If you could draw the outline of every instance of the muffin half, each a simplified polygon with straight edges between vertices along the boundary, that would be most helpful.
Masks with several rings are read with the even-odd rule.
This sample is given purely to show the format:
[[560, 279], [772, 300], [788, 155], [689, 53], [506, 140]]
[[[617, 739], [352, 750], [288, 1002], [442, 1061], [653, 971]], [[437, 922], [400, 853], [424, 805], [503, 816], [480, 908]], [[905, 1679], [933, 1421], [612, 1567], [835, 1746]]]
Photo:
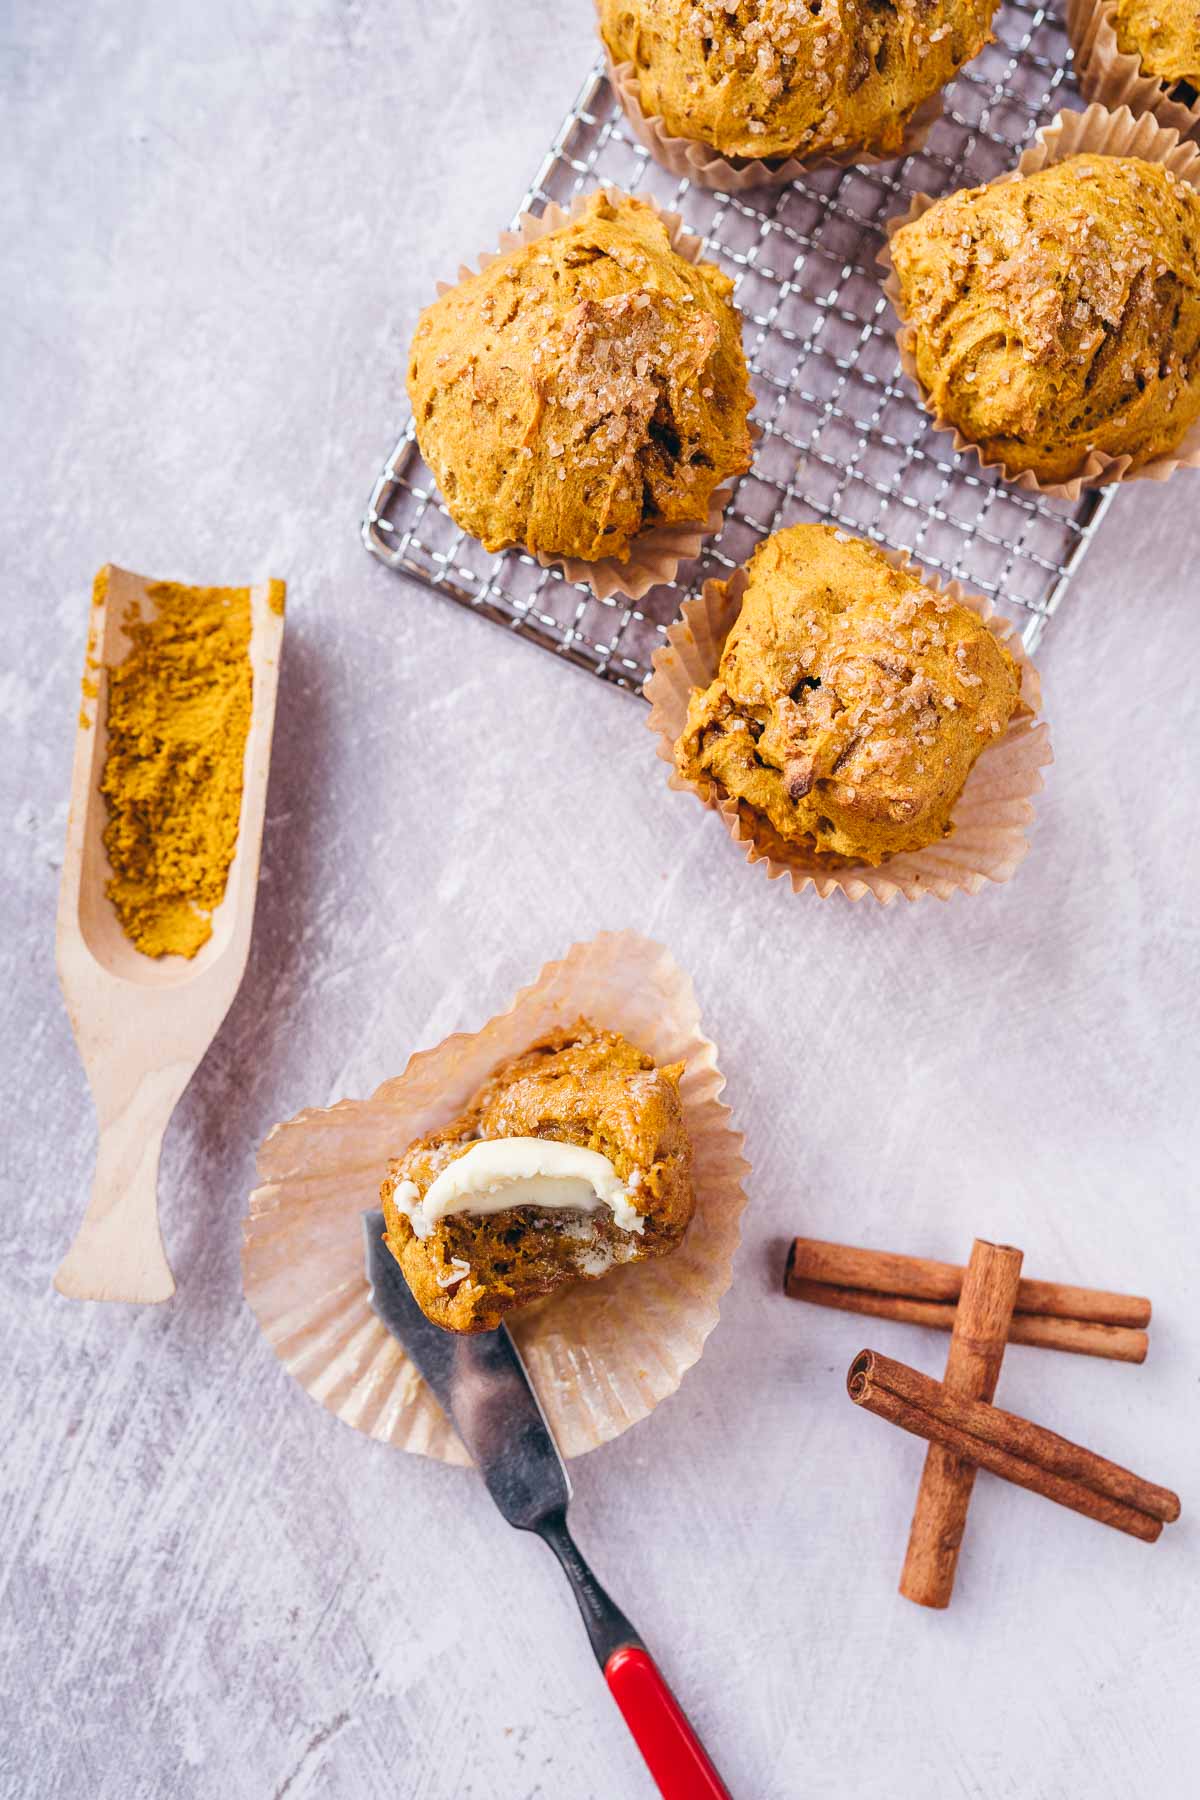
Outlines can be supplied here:
[[414, 1143], [390, 1167], [381, 1191], [388, 1243], [425, 1315], [447, 1329], [469, 1332], [494, 1328], [510, 1311], [577, 1281], [597, 1278], [616, 1265], [667, 1255], [680, 1244], [694, 1211], [690, 1149], [678, 1091], [682, 1064], [660, 1067], [623, 1037], [583, 1020], [547, 1033], [520, 1055], [499, 1064], [460, 1116]]

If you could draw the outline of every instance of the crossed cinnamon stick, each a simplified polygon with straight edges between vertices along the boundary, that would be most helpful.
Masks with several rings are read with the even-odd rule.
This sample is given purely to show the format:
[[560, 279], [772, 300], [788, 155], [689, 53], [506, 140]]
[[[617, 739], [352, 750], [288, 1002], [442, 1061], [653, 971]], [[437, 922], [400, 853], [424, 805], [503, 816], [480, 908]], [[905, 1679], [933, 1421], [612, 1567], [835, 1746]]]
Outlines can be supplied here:
[[[966, 1272], [957, 1265], [797, 1237], [789, 1250], [784, 1285], [789, 1296], [823, 1306], [951, 1331]], [[1138, 1363], [1146, 1358], [1151, 1305], [1149, 1299], [1045, 1281], [1018, 1279], [1006, 1341]]]
[[[1034, 1423], [983, 1402], [955, 1395], [942, 1383], [868, 1349], [855, 1358], [848, 1375], [848, 1389], [855, 1402], [931, 1442], [931, 1447], [953, 1464], [965, 1459], [969, 1474], [977, 1464], [1076, 1511], [1147, 1542], [1156, 1541], [1164, 1523], [1176, 1521], [1180, 1513], [1179, 1496]], [[911, 1542], [901, 1591], [906, 1592], [925, 1561], [921, 1544]], [[937, 1512], [937, 1496], [925, 1510], [931, 1516]]]
[[1151, 1304], [1144, 1299], [1021, 1279], [1022, 1251], [976, 1239], [967, 1268], [797, 1238], [789, 1255], [784, 1285], [789, 1295], [848, 1310], [952, 1329], [945, 1376], [941, 1382], [868, 1349], [854, 1359], [847, 1385], [854, 1402], [929, 1441], [899, 1591], [919, 1604], [942, 1609], [950, 1599], [977, 1466], [1149, 1543], [1180, 1513], [1178, 1496], [1043, 1428], [991, 1405], [1007, 1342], [1027, 1342], [1139, 1362], [1144, 1359]]

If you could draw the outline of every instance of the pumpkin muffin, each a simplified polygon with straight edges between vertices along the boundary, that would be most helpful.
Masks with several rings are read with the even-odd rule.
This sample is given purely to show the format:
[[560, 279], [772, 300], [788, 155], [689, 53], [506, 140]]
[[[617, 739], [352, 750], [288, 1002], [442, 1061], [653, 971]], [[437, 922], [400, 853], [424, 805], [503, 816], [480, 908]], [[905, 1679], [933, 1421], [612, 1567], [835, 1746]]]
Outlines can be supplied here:
[[598, 1278], [614, 1266], [669, 1254], [681, 1243], [694, 1209], [690, 1148], [678, 1090], [683, 1064], [660, 1067], [624, 1037], [580, 1019], [571, 1027], [551, 1030], [521, 1054], [498, 1065], [460, 1116], [412, 1144], [390, 1167], [381, 1192], [388, 1244], [421, 1308], [432, 1321], [453, 1331], [472, 1332], [494, 1328], [510, 1311], [577, 1281]]
[[705, 520], [714, 490], [749, 467], [751, 397], [731, 279], [711, 263], [690, 264], [673, 249], [664, 222], [652, 206], [629, 196], [598, 192], [580, 215], [542, 238], [498, 258], [480, 273], [467, 276], [422, 313], [413, 342], [407, 379], [418, 441], [455, 521], [493, 551], [516, 545], [546, 556], [627, 561], [638, 535], [659, 526]]
[[855, 148], [881, 156], [900, 152], [911, 116], [990, 40], [990, 23], [999, 0], [808, 0], [599, 0], [601, 36], [614, 63], [630, 63], [636, 72], [643, 112], [660, 118], [668, 133], [700, 141], [724, 155], [751, 158], [814, 157]]
[[1164, 166], [1134, 158], [1080, 154], [1026, 176], [948, 195], [893, 234], [890, 247], [905, 322], [901, 335], [933, 411], [1012, 475], [1031, 470], [1039, 480], [1055, 484], [1079, 474], [1093, 449], [1140, 465], [1175, 448], [1200, 414], [1200, 193]]
[[1115, 26], [1118, 45], [1125, 54], [1137, 56], [1146, 75], [1155, 77], [1170, 87], [1181, 83], [1192, 90], [1193, 98], [1200, 89], [1200, 9], [1195, 0], [1115, 0]]
[[749, 823], [766, 822], [785, 846], [831, 857], [831, 864], [881, 864], [887, 857], [935, 843], [951, 830], [951, 813], [976, 760], [1004, 731], [1020, 700], [1020, 670], [1009, 652], [974, 611], [925, 586], [916, 570], [895, 568], [877, 547], [824, 525], [804, 524], [780, 531], [762, 542], [748, 565], [740, 612], [728, 636], [714, 682], [692, 691], [685, 727], [675, 746], [676, 768], [710, 800], [733, 799]]

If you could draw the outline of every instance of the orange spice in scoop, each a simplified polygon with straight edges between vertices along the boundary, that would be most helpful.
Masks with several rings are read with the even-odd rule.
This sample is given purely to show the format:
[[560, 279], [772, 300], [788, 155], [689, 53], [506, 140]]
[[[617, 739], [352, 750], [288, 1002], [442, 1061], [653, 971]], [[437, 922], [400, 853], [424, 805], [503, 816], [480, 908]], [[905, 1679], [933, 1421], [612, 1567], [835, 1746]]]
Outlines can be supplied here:
[[126, 934], [143, 954], [193, 957], [212, 935], [211, 914], [223, 898], [237, 843], [242, 798], [244, 753], [252, 710], [253, 678], [250, 660], [251, 614], [249, 588], [192, 588], [162, 581], [146, 590], [155, 610], [146, 617], [135, 603], [122, 623], [132, 645], [121, 663], [108, 667], [107, 752], [100, 785], [109, 812], [103, 840], [113, 874], [106, 887]]

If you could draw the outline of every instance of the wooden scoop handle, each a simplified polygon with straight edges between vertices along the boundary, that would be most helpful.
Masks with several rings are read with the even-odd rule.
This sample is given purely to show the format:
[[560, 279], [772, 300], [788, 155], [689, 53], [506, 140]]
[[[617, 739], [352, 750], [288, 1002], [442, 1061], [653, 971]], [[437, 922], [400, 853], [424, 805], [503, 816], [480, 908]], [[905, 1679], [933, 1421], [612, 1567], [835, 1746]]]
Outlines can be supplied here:
[[100, 1096], [101, 1127], [96, 1169], [86, 1214], [73, 1243], [56, 1274], [54, 1285], [60, 1293], [76, 1299], [154, 1303], [170, 1299], [176, 1287], [163, 1247], [157, 1212], [157, 1177], [163, 1136], [174, 1108], [193, 1069], [176, 1065], [144, 1074], [123, 1105], [106, 1117]]

